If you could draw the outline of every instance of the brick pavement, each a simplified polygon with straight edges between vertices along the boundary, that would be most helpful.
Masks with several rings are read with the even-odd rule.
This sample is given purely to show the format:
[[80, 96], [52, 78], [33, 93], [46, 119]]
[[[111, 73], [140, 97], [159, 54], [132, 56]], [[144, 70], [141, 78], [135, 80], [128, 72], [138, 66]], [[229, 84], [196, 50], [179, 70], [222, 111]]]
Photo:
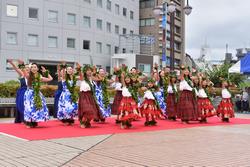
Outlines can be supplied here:
[[239, 125], [235, 126], [202, 127], [196, 128], [153, 132], [126, 134], [120, 134], [114, 135], [87, 152], [83, 153], [65, 165], [65, 167], [71, 167], [84, 166], [88, 167], [95, 166], [142, 166], [183, 167], [191, 167], [196, 166], [203, 167], [207, 167], [211, 166], [216, 167], [250, 167], [250, 125]]
[[[193, 167], [197, 166], [202, 167], [250, 167], [250, 125], [236, 125], [232, 126], [197, 127], [195, 128], [137, 133], [106, 135], [84, 137], [60, 139], [35, 141], [27, 141], [14, 138], [0, 134], [0, 167], [18, 166], [39, 167], [55, 167], [59, 166], [70, 167], [89, 167], [93, 166], [98, 167], [113, 167], [134, 167], [153, 166], [166, 167]], [[236, 117], [250, 118], [249, 115], [242, 114]]]

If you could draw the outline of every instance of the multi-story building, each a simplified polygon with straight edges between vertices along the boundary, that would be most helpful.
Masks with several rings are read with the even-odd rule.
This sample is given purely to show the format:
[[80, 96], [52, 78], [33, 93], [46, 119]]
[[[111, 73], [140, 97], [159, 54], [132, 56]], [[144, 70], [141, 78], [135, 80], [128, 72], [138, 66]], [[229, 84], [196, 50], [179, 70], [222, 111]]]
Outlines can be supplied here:
[[122, 34], [128, 34], [130, 33], [139, 34], [139, 0], [48, 0], [1, 0], [0, 5], [0, 82], [17, 78], [16, 74], [8, 64], [6, 59], [21, 59], [28, 63], [33, 62], [45, 65], [50, 68], [50, 71], [55, 71], [56, 65], [62, 61], [70, 63], [78, 62], [81, 64], [92, 64], [103, 67], [105, 69], [110, 70], [111, 55], [119, 52], [119, 36]]
[[[159, 64], [161, 62], [162, 48], [163, 29], [162, 28], [162, 18], [160, 15], [159, 17], [154, 15], [153, 11], [154, 7], [162, 4], [164, 0], [140, 0], [140, 16], [139, 14], [140, 20], [140, 34], [151, 35], [155, 37], [154, 41], [153, 54], [155, 55], [159, 55], [159, 60], [160, 60]], [[178, 64], [185, 63], [185, 14], [183, 9], [185, 5], [185, 1], [183, 0], [174, 0], [175, 4], [176, 4], [175, 19], [175, 45], [174, 43], [175, 49], [175, 65], [180, 65]], [[166, 34], [167, 40], [166, 44], [167, 66], [171, 65], [170, 64], [170, 17], [168, 13], [167, 20]], [[145, 45], [146, 45], [142, 39], [141, 46], [141, 47], [142, 52]], [[171, 0], [167, 0], [168, 4]]]

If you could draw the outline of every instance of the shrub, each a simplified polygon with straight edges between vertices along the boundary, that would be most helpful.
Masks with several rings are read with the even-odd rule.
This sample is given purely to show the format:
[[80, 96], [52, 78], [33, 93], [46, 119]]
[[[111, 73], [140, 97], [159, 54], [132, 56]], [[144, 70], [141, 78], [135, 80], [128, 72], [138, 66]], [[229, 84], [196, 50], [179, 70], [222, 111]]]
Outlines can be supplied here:
[[[17, 81], [8, 81], [4, 83], [0, 83], [0, 97], [3, 98], [12, 98], [16, 96], [16, 93], [19, 87], [20, 87], [20, 83]], [[47, 97], [54, 97], [54, 94], [57, 89], [57, 86], [53, 85], [42, 85], [41, 87], [41, 91], [44, 96]], [[109, 92], [110, 97], [114, 97], [116, 91], [113, 89], [108, 89], [108, 94]], [[78, 93], [80, 90], [80, 88], [78, 87], [76, 87]]]

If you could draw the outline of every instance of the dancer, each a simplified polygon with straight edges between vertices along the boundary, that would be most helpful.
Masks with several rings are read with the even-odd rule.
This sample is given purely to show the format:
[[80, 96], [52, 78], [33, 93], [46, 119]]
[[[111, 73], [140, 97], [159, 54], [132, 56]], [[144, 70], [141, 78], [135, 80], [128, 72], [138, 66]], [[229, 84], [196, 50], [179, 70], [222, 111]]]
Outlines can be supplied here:
[[229, 118], [233, 118], [234, 116], [234, 110], [233, 103], [231, 97], [232, 96], [228, 89], [228, 81], [224, 80], [222, 83], [222, 100], [219, 105], [217, 109], [218, 116], [221, 117], [222, 121], [225, 122], [229, 122]]
[[121, 80], [122, 82], [123, 87], [122, 88], [122, 99], [119, 108], [121, 124], [121, 128], [124, 129], [131, 128], [132, 126], [132, 121], [138, 118], [138, 105], [136, 102], [136, 98], [135, 94], [132, 94], [133, 90], [132, 85], [131, 75], [127, 73], [125, 76], [125, 72], [122, 72]]
[[28, 64], [24, 65], [24, 62], [22, 60], [18, 60], [19, 66], [18, 64], [18, 68], [13, 62], [14, 61], [10, 59], [6, 60], [11, 64], [13, 68], [19, 75], [20, 88], [17, 90], [16, 97], [16, 104], [15, 121], [13, 122], [17, 123], [21, 123], [24, 122], [24, 96], [25, 92], [27, 89], [27, 78], [30, 71], [29, 65]]
[[165, 77], [165, 73], [162, 69], [161, 72], [160, 70], [158, 74], [156, 71], [154, 75], [156, 75], [158, 79], [158, 82], [157, 80], [156, 84], [159, 88], [158, 90], [154, 92], [155, 97], [156, 95], [156, 100], [158, 101], [161, 111], [162, 114], [160, 115], [166, 117], [166, 107], [167, 109], [166, 100], [166, 91], [168, 83], [168, 80], [166, 75]]
[[109, 80], [106, 75], [106, 72], [101, 67], [97, 73], [95, 67], [94, 68], [94, 84], [95, 94], [97, 101], [98, 107], [99, 105], [100, 113], [101, 117], [100, 120], [94, 120], [97, 122], [105, 122], [105, 119], [111, 115], [111, 109], [109, 95], [107, 91], [108, 83], [109, 85]]
[[200, 85], [198, 93], [198, 98], [197, 102], [198, 106], [198, 109], [201, 114], [201, 118], [200, 122], [202, 123], [206, 123], [207, 121], [207, 117], [211, 117], [215, 115], [216, 115], [216, 111], [212, 104], [210, 97], [210, 96], [207, 89], [208, 85], [207, 79], [201, 76], [199, 77], [200, 83]]
[[200, 115], [197, 108], [197, 104], [196, 95], [194, 90], [192, 81], [190, 75], [189, 69], [184, 67], [181, 67], [182, 71], [180, 79], [181, 79], [180, 84], [180, 97], [177, 105], [178, 107], [178, 116], [182, 121], [184, 123], [189, 123], [189, 121], [197, 121], [200, 119]]
[[65, 67], [67, 66], [63, 64], [59, 65], [58, 63], [57, 68], [57, 83], [58, 87], [56, 91], [55, 90], [54, 99], [54, 110], [53, 117], [56, 118], [57, 118], [58, 108], [58, 102], [60, 97], [63, 90], [62, 79], [62, 75], [63, 69], [67, 68]]
[[85, 65], [83, 68], [82, 72], [80, 72], [80, 77], [81, 83], [80, 88], [80, 92], [78, 112], [78, 116], [80, 123], [81, 128], [90, 128], [91, 126], [91, 120], [95, 119], [99, 120], [100, 118], [99, 106], [98, 106], [95, 98], [95, 94], [93, 86], [92, 77], [93, 68], [89, 65]]
[[77, 102], [78, 98], [78, 94], [76, 90], [76, 83], [77, 81], [76, 76], [72, 67], [71, 66], [67, 66], [66, 69], [63, 69], [62, 74], [62, 83], [63, 89], [58, 102], [58, 109], [57, 118], [63, 122], [65, 124], [70, 125], [74, 123], [74, 118], [77, 114], [77, 109], [78, 107]]
[[[27, 128], [32, 128], [38, 126], [38, 122], [43, 122], [49, 119], [49, 115], [47, 105], [46, 107], [46, 102], [44, 97], [40, 91], [41, 82], [48, 82], [52, 80], [53, 79], [50, 74], [48, 74], [48, 78], [44, 77], [43, 78], [39, 72], [38, 74], [38, 66], [36, 63], [32, 63], [30, 73], [28, 77], [28, 88], [25, 93], [24, 96], [24, 118]], [[42, 72], [45, 72], [46, 70], [43, 66], [42, 68]]]
[[177, 84], [177, 77], [175, 72], [171, 72], [171, 74], [169, 76], [169, 84], [167, 90], [167, 107], [168, 105], [167, 110], [167, 115], [169, 120], [171, 120], [176, 121], [177, 115], [177, 104], [179, 95], [178, 92], [176, 82]]
[[121, 123], [119, 117], [119, 108], [122, 98], [122, 89], [121, 78], [120, 76], [116, 76], [115, 82], [111, 84], [113, 85], [111, 85], [116, 91], [116, 92], [113, 103], [111, 107], [111, 111], [112, 115], [117, 115], [116, 123], [119, 124], [117, 123]]
[[157, 123], [155, 119], [160, 117], [161, 113], [162, 114], [160, 106], [158, 102], [154, 93], [158, 91], [158, 89], [156, 85], [155, 84], [155, 80], [151, 79], [149, 79], [147, 85], [147, 89], [144, 94], [144, 100], [140, 107], [140, 111], [143, 116], [145, 116], [146, 120], [144, 124], [146, 126], [153, 126], [157, 124]]

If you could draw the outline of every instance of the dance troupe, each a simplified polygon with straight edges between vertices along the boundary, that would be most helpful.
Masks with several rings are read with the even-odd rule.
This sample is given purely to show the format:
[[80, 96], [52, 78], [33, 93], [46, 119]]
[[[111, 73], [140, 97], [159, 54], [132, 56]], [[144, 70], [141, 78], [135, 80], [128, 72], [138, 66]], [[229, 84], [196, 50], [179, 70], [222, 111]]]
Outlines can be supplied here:
[[[191, 121], [196, 121], [202, 123], [206, 123], [208, 117], [212, 117], [216, 115], [221, 118], [223, 122], [229, 122], [229, 118], [234, 117], [234, 113], [233, 104], [231, 98], [232, 95], [228, 88], [228, 81], [222, 80], [222, 100], [216, 110], [212, 104], [210, 95], [208, 90], [211, 86], [211, 82], [203, 73], [192, 71], [187, 67], [183, 66], [179, 67], [181, 71], [178, 77], [175, 72], [169, 72], [166, 68], [158, 72], [158, 67], [154, 67], [151, 77], [146, 77], [134, 67], [130, 71], [126, 65], [112, 69], [114, 70], [113, 76], [107, 76], [105, 70], [101, 68], [97, 69], [95, 66], [87, 65], [82, 67], [76, 62], [76, 69], [64, 63], [57, 65], [58, 89], [55, 93], [54, 108], [54, 116], [65, 125], [73, 125], [77, 116], [80, 123], [80, 128], [90, 128], [92, 121], [97, 122], [105, 122], [105, 119], [112, 115], [116, 115], [116, 124], [120, 124], [122, 129], [127, 129], [132, 127], [132, 122], [141, 119], [145, 119], [144, 126], [157, 126], [157, 119], [166, 119], [174, 121], [180, 119], [182, 123], [187, 124]], [[17, 108], [15, 123], [19, 123], [23, 122], [28, 128], [33, 128], [38, 126], [38, 122], [43, 122], [49, 120], [49, 113], [44, 96], [40, 91], [42, 84], [54, 80], [48, 72], [42, 65], [40, 69], [36, 63], [29, 64], [25, 64], [20, 59], [17, 67], [12, 60], [7, 60], [19, 75], [21, 87], [18, 89], [16, 99], [16, 110]], [[114, 101], [110, 105], [110, 88], [115, 89]]]

